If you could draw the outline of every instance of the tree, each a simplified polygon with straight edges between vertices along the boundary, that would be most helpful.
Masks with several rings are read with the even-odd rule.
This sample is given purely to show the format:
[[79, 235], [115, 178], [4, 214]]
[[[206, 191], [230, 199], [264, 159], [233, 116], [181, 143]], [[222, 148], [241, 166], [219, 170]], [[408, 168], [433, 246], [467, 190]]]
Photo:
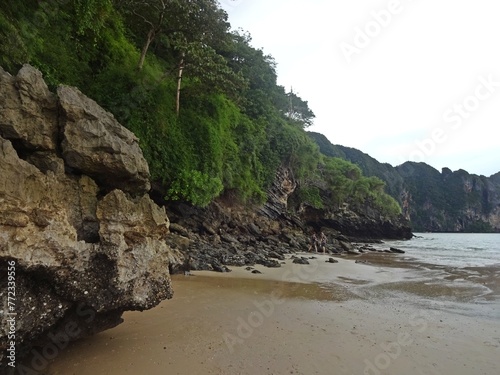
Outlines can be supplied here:
[[285, 113], [287, 118], [297, 123], [304, 128], [311, 126], [313, 124], [313, 120], [315, 116], [311, 109], [308, 107], [308, 102], [303, 100], [291, 90], [289, 93], [286, 94], [288, 101], [288, 107]]
[[240, 32], [233, 32], [231, 35], [231, 42], [226, 50], [220, 52], [228, 62], [228, 66], [237, 74], [243, 76], [249, 82], [241, 96], [240, 101], [245, 113], [254, 119], [260, 118], [262, 116], [269, 117], [271, 113], [276, 113], [276, 103], [280, 97], [278, 87], [276, 84], [277, 79], [276, 68], [276, 64], [272, 56], [264, 54], [262, 50], [253, 48], [250, 44], [252, 39], [249, 34]]
[[[136, 25], [136, 29], [138, 34], [146, 33], [142, 46], [138, 66], [138, 70], [142, 70], [146, 55], [153, 40], [162, 32], [166, 25], [165, 21], [165, 17], [167, 13], [167, 6], [174, 1], [164, 0], [115, 0], [115, 6], [130, 20], [129, 25]], [[138, 20], [143, 21], [139, 23], [135, 22]]]
[[[176, 99], [176, 112], [179, 113], [182, 82], [185, 73], [189, 71], [194, 83], [205, 83], [204, 87], [227, 93], [244, 86], [244, 79], [229, 68], [225, 59], [217, 52], [224, 49], [230, 43], [229, 32], [230, 25], [227, 21], [227, 14], [224, 10], [220, 9], [216, 0], [128, 0], [116, 1], [125, 16], [126, 23], [134, 32], [137, 36], [144, 39], [138, 64], [138, 70], [142, 69], [149, 49], [155, 39], [158, 48], [164, 50], [166, 60], [174, 59], [175, 63], [177, 88]], [[142, 20], [138, 25], [137, 20]]]

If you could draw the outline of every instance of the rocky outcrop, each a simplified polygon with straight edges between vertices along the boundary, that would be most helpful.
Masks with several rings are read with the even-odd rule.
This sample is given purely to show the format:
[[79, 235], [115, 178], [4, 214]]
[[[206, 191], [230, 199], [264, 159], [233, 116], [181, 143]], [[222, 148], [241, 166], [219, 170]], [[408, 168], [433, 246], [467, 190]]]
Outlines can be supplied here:
[[[326, 252], [336, 254], [342, 253], [346, 254], [359, 255], [363, 250], [351, 242], [351, 240], [377, 242], [382, 238], [412, 238], [412, 233], [403, 218], [400, 222], [371, 218], [348, 211], [333, 214], [322, 210], [307, 209], [293, 217], [289, 212], [289, 205], [272, 197], [272, 211], [268, 211], [269, 200], [265, 206], [252, 207], [239, 205], [227, 196], [223, 196], [205, 208], [197, 208], [180, 202], [168, 202], [169, 215], [174, 224], [170, 228], [172, 233], [167, 240], [170, 247], [186, 255], [187, 259], [183, 264], [175, 264], [172, 268], [172, 272], [188, 272], [192, 270], [208, 270], [220, 272], [229, 272], [228, 266], [247, 266], [247, 270], [252, 271], [251, 266], [257, 264], [267, 267], [280, 267], [286, 255], [315, 250], [309, 246], [311, 242], [310, 236], [312, 231], [322, 230], [327, 237]], [[277, 180], [273, 185], [274, 190], [278, 186], [282, 186], [282, 173], [277, 173]], [[153, 194], [161, 204], [168, 203], [161, 200], [162, 194]]]
[[[44, 355], [43, 349], [54, 344], [54, 337], [72, 340], [120, 324], [123, 310], [142, 310], [150, 308], [172, 295], [168, 264], [181, 261], [165, 242], [169, 229], [169, 222], [164, 208], [160, 208], [145, 193], [149, 188], [147, 165], [134, 136], [115, 121], [113, 117], [73, 87], [60, 87], [57, 96], [50, 92], [38, 71], [27, 65], [14, 77], [0, 69], [0, 269], [3, 277], [9, 265], [15, 264], [15, 303], [9, 307], [5, 287], [0, 291], [2, 316], [15, 311], [16, 354]], [[7, 321], [3, 316], [0, 337], [0, 359], [5, 356], [7, 347]]]
[[232, 202], [226, 202], [224, 196], [205, 208], [197, 208], [182, 203], [170, 202], [168, 206], [169, 216], [175, 223], [171, 225], [171, 234], [167, 240], [171, 248], [175, 249], [190, 257], [189, 264], [175, 265], [172, 271], [177, 272], [184, 272], [187, 266], [192, 270], [209, 270], [221, 272], [229, 271], [223, 266], [246, 266], [258, 264], [268, 267], [280, 267], [280, 261], [284, 259], [285, 254], [307, 250], [307, 243], [301, 229], [293, 226], [284, 218], [277, 220], [270, 219], [257, 208], [245, 207], [237, 205]]
[[313, 208], [308, 206], [304, 208], [301, 216], [306, 223], [316, 228], [329, 228], [342, 233], [344, 235], [357, 240], [382, 239], [411, 239], [413, 235], [409, 222], [402, 216], [396, 217], [385, 217], [370, 210], [360, 211], [355, 212], [344, 207], [344, 208], [334, 211]]
[[0, 67], [0, 136], [21, 143], [23, 147], [29, 150], [52, 151], [56, 150], [58, 132], [57, 121], [57, 103], [56, 96], [50, 92], [39, 71], [33, 70], [30, 66], [26, 66], [21, 69], [16, 77], [11, 76]]
[[383, 180], [386, 184], [385, 190], [401, 204], [405, 218], [410, 220], [412, 229], [416, 231], [459, 232], [500, 232], [500, 172], [489, 177], [470, 174], [463, 170], [452, 171], [448, 168], [443, 168], [441, 172], [424, 163], [408, 162], [396, 167], [378, 161], [357, 149], [331, 144], [323, 134], [309, 132], [310, 136], [319, 146], [323, 154], [342, 158], [358, 165], [365, 176], [375, 176]]
[[417, 230], [422, 231], [451, 232], [500, 232], [500, 185], [496, 182], [495, 178], [470, 174], [464, 170], [452, 171], [448, 168], [443, 168], [441, 172], [426, 164], [408, 162], [395, 168], [403, 177], [410, 193], [409, 208], [412, 223]]
[[57, 91], [62, 112], [61, 120], [62, 140], [61, 145], [63, 157], [67, 166], [92, 177], [102, 186], [109, 188], [119, 188], [129, 192], [141, 194], [150, 190], [149, 175], [149, 168], [144, 158], [137, 158], [141, 153], [137, 138], [128, 130], [119, 124], [111, 114], [105, 111], [92, 100], [88, 98], [75, 88], [64, 86], [60, 86]]
[[385, 218], [377, 211], [368, 207], [364, 212], [355, 212], [348, 210], [340, 210], [333, 212], [304, 205], [294, 213], [296, 208], [290, 200], [297, 187], [297, 183], [288, 167], [282, 166], [277, 170], [273, 184], [269, 187], [267, 201], [261, 206], [254, 207], [238, 205], [236, 199], [227, 193], [206, 208], [196, 208], [184, 203], [163, 201], [164, 194], [156, 190], [162, 187], [156, 186], [153, 195], [159, 204], [167, 204], [170, 218], [175, 223], [171, 225], [172, 234], [168, 239], [169, 246], [190, 257], [188, 263], [173, 265], [173, 272], [187, 272], [191, 270], [212, 270], [220, 272], [228, 272], [227, 266], [248, 266], [259, 264], [268, 267], [280, 267], [285, 254], [308, 251], [311, 243], [310, 236], [312, 231], [323, 231], [328, 239], [325, 251], [332, 253], [360, 254], [350, 240], [363, 241], [377, 239], [407, 239], [413, 236], [407, 222], [403, 217], [393, 218]]
[[277, 171], [272, 185], [267, 193], [268, 197], [266, 202], [260, 211], [270, 219], [275, 219], [287, 211], [288, 199], [297, 187], [297, 183], [290, 168], [284, 166], [280, 166]]

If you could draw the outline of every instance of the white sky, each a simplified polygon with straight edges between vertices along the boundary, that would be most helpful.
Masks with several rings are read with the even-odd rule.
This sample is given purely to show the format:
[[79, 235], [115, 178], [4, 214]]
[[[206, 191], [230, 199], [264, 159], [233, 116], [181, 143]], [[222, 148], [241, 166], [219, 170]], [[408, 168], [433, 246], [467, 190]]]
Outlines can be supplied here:
[[[500, 0], [228, 0], [219, 0], [227, 12], [233, 29], [241, 28], [252, 34], [252, 45], [273, 56], [278, 64], [278, 83], [295, 92], [309, 103], [316, 116], [315, 123], [309, 130], [323, 133], [332, 143], [357, 148], [382, 162], [398, 165], [408, 160], [423, 161], [440, 170], [443, 166], [489, 176], [500, 170]], [[358, 30], [371, 32], [367, 46], [362, 45], [362, 36], [355, 42]], [[340, 43], [357, 48], [357, 53], [351, 53], [349, 63]], [[376, 18], [373, 14], [386, 14], [392, 10], [391, 17]], [[485, 86], [488, 80], [494, 83]]]

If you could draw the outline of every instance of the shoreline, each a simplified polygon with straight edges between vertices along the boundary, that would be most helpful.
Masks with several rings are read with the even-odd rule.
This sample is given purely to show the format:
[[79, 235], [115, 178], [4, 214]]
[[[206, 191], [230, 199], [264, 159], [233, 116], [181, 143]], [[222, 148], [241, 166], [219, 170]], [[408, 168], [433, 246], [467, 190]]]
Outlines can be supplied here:
[[[395, 259], [356, 256], [371, 263], [356, 263], [353, 258], [335, 257], [340, 263], [325, 263], [330, 255], [316, 254], [298, 254], [298, 256], [315, 257], [308, 266], [291, 264], [288, 256], [282, 268], [272, 269], [256, 266], [263, 274], [253, 274], [241, 267], [225, 274], [197, 271], [191, 276], [176, 275], [172, 277], [175, 293], [173, 299], [145, 312], [125, 312], [123, 325], [73, 344], [49, 366], [47, 375], [113, 375], [147, 373], [152, 375], [169, 374], [388, 374], [445, 375], [496, 374], [500, 341], [499, 316], [492, 315], [488, 306], [499, 306], [496, 297], [482, 305], [473, 302], [478, 289], [457, 283], [457, 289], [463, 297], [463, 301], [456, 301], [446, 288], [423, 287], [433, 280], [440, 280], [442, 270], [419, 266], [401, 258]], [[376, 261], [392, 265], [376, 265]]]

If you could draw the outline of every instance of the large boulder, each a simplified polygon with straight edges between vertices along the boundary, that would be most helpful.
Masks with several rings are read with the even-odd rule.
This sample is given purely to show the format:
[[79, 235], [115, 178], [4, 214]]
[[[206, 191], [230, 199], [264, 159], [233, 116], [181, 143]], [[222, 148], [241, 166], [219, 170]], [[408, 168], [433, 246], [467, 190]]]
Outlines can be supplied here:
[[32, 150], [55, 150], [57, 139], [57, 100], [55, 95], [50, 92], [40, 72], [29, 65], [24, 65], [15, 78], [6, 72], [0, 66], [0, 136], [19, 142], [26, 148]]
[[98, 202], [97, 215], [100, 225], [99, 231], [101, 242], [101, 249], [109, 258], [114, 259], [117, 270], [115, 282], [129, 292], [126, 298], [122, 298], [121, 302], [126, 303], [129, 309], [146, 309], [154, 306], [164, 299], [171, 297], [170, 281], [168, 277], [169, 253], [165, 240], [169, 232], [169, 222], [164, 209], [159, 207], [146, 195], [132, 200], [122, 190], [114, 190]]
[[[25, 354], [44, 356], [44, 350], [54, 343], [54, 338], [72, 340], [110, 328], [120, 323], [123, 311], [147, 309], [172, 296], [169, 267], [182, 261], [179, 254], [168, 247], [165, 240], [169, 232], [169, 221], [164, 208], [157, 206], [144, 192], [149, 189], [147, 165], [134, 136], [120, 125], [107, 113], [77, 90], [65, 87], [59, 90], [61, 97], [62, 119], [56, 115], [57, 97], [49, 92], [38, 71], [26, 65], [15, 78], [0, 70], [0, 227], [0, 268], [2, 273], [13, 263], [15, 267], [16, 303], [16, 349], [19, 360]], [[5, 359], [7, 340], [6, 318], [0, 327], [0, 363]], [[1, 314], [8, 312], [7, 288], [0, 289]], [[64, 134], [64, 148], [56, 137], [50, 134]], [[25, 363], [32, 363], [28, 356]]]
[[149, 169], [140, 149], [137, 137], [131, 132], [119, 124], [113, 115], [103, 109], [94, 101], [85, 96], [76, 88], [65, 86], [60, 86], [57, 91], [63, 114], [62, 121], [62, 132], [63, 136], [62, 147], [62, 154], [66, 165], [92, 177], [105, 187], [112, 187], [121, 189], [128, 192], [141, 194], [150, 190]]

